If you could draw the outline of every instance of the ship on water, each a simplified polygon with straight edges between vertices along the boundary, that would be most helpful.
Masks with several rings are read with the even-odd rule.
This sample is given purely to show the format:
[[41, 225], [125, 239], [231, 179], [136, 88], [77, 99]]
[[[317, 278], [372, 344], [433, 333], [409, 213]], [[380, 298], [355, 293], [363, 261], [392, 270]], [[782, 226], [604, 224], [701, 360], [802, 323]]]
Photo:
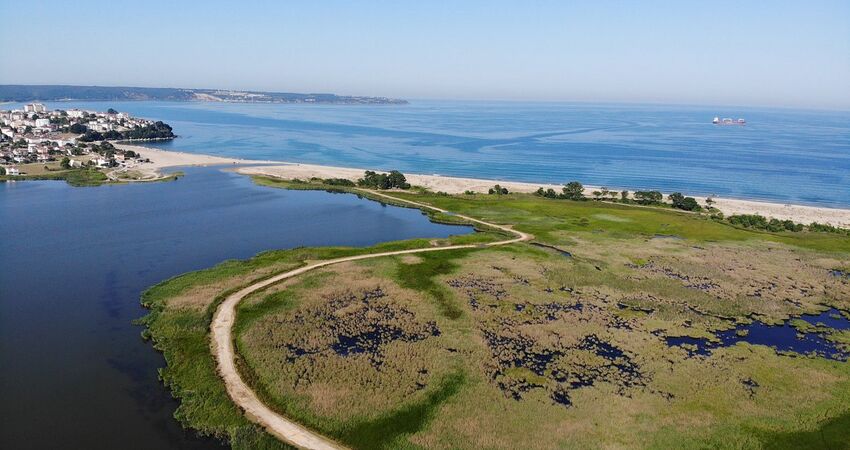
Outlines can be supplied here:
[[741, 118], [735, 120], [731, 118], [725, 118], [721, 119], [720, 117], [715, 117], [712, 121], [713, 124], [718, 125], [745, 125], [746, 123], [745, 119]]

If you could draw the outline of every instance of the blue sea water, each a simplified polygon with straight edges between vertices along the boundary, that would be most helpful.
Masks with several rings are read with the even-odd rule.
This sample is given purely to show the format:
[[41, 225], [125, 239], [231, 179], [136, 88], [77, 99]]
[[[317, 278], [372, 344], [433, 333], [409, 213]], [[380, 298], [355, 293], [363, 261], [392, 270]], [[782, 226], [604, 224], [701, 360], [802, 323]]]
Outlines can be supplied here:
[[[556, 183], [578, 180], [586, 184], [629, 189], [649, 189], [838, 207], [850, 207], [850, 112], [690, 106], [416, 101], [406, 106], [295, 105], [145, 102], [52, 102], [51, 107], [104, 110], [110, 107], [170, 123], [180, 137], [170, 142], [150, 144], [167, 149], [244, 158], [277, 160], [505, 180]], [[747, 126], [715, 126], [710, 122], [714, 116], [747, 118]]]

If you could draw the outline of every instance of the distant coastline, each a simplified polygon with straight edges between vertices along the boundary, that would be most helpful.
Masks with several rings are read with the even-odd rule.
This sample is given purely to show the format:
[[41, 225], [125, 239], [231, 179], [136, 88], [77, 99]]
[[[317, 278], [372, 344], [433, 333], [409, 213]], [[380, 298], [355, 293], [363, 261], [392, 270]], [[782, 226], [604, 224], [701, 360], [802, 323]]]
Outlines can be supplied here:
[[295, 93], [209, 89], [159, 88], [112, 86], [39, 85], [0, 85], [0, 102], [61, 101], [187, 101], [237, 103], [314, 104], [339, 104], [350, 105], [367, 104], [371, 105], [390, 104], [396, 105], [409, 103], [405, 100], [385, 97], [367, 96], [346, 96], [328, 93]]

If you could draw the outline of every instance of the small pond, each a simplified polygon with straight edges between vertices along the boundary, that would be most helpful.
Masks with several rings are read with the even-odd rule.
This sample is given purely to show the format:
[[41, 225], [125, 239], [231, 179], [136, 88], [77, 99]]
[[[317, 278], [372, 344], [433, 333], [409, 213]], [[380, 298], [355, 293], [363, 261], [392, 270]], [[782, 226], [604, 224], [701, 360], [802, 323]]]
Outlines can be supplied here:
[[850, 353], [827, 338], [830, 332], [850, 329], [850, 320], [837, 309], [832, 309], [815, 315], [803, 315], [798, 318], [813, 327], [794, 327], [791, 319], [780, 325], [769, 325], [758, 321], [716, 333], [718, 341], [684, 336], [665, 338], [668, 345], [683, 347], [692, 355], [709, 355], [715, 348], [732, 346], [740, 342], [771, 347], [781, 353], [794, 353], [819, 356], [835, 360], [846, 361]]

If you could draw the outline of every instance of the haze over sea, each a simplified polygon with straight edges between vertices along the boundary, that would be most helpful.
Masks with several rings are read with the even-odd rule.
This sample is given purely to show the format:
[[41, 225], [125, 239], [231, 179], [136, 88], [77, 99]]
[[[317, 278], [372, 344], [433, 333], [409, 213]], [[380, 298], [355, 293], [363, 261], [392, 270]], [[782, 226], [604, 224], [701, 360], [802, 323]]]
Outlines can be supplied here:
[[[850, 207], [850, 112], [690, 106], [482, 102], [412, 101], [410, 105], [390, 106], [302, 105], [144, 102], [52, 102], [51, 108], [115, 109], [170, 123], [180, 137], [173, 141], [148, 144], [165, 149], [234, 157], [356, 167], [503, 180], [556, 183], [578, 180], [585, 184], [612, 188], [647, 189], [835, 207]], [[710, 122], [715, 116], [747, 119], [747, 126], [716, 126]]]

